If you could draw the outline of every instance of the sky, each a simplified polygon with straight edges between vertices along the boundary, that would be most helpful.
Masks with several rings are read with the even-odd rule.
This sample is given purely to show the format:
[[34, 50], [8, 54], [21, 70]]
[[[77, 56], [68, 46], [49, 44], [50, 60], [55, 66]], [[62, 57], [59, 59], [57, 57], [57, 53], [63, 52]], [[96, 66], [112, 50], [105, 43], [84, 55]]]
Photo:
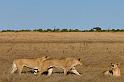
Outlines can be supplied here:
[[124, 0], [0, 0], [0, 29], [34, 29], [41, 28], [45, 29], [50, 28], [60, 28], [84, 29], [90, 29], [94, 27], [98, 27], [98, 26], [104, 29], [110, 29], [115, 28], [115, 29], [119, 28], [120, 29], [124, 29]]

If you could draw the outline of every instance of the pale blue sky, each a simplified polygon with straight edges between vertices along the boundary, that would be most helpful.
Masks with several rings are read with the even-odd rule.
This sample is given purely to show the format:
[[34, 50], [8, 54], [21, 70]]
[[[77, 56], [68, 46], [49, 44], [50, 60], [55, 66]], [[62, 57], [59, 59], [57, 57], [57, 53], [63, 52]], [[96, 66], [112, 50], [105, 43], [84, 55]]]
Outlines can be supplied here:
[[0, 29], [27, 29], [42, 28], [40, 27], [47, 28], [54, 28], [52, 27], [61, 28], [78, 28], [89, 29], [94, 27], [99, 26], [105, 29], [112, 28], [119, 28], [124, 29], [124, 0], [0, 0]]

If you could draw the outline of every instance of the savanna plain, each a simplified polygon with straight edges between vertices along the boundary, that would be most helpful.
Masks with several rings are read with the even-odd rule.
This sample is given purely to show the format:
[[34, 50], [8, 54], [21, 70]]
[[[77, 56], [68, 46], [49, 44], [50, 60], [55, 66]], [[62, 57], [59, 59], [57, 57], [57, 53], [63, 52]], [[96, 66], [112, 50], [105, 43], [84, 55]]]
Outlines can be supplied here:
[[[1, 32], [0, 35], [0, 82], [124, 82], [124, 33], [122, 32], [54, 32], [43, 32], [45, 33], [37, 32]], [[81, 58], [82, 66], [76, 66], [77, 71], [82, 75], [80, 76], [70, 73], [66, 76], [64, 76], [63, 71], [62, 69], [55, 68], [52, 75], [48, 77], [44, 74], [39, 77], [38, 77], [30, 72], [30, 69], [26, 68], [25, 67], [20, 77], [18, 73], [15, 73], [11, 75], [10, 72], [13, 60], [15, 59], [24, 58], [36, 58], [41, 57], [44, 56], [48, 56], [54, 58], [70, 57]], [[110, 76], [105, 76], [103, 75], [103, 71], [107, 70], [110, 63], [120, 63], [121, 75], [121, 77], [117, 78]]]

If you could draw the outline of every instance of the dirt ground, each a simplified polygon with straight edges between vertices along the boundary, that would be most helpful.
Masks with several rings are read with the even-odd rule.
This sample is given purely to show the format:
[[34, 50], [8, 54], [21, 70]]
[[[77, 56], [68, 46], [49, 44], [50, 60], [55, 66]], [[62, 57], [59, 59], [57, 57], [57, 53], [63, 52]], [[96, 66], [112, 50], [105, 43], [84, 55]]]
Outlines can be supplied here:
[[[0, 36], [0, 66], [1, 64], [0, 70], [1, 68], [0, 75], [0, 82], [124, 82], [124, 33], [122, 32], [108, 32], [110, 33], [102, 32], [88, 32], [84, 33], [84, 32], [80, 33], [82, 32], [73, 33], [75, 32], [68, 33], [64, 32], [56, 33], [46, 32], [48, 33], [32, 32], [12, 32], [6, 32], [2, 33], [1, 31]], [[81, 66], [77, 66], [76, 68], [79, 73], [81, 73], [81, 76], [79, 76], [72, 74], [71, 73], [66, 76], [64, 76], [63, 71], [62, 69], [54, 69], [53, 74], [49, 77], [48, 77], [44, 74], [39, 77], [38, 77], [27, 71], [28, 69], [23, 70], [23, 72], [21, 76], [17, 73], [10, 75], [10, 71], [12, 64], [13, 60], [19, 58], [34, 58], [41, 57], [43, 56], [49, 56], [53, 58], [70, 57], [81, 58], [81, 62], [84, 64]], [[121, 77], [117, 78], [115, 78], [111, 76], [105, 76], [103, 75], [103, 71], [107, 70], [110, 63], [120, 63], [121, 75]]]

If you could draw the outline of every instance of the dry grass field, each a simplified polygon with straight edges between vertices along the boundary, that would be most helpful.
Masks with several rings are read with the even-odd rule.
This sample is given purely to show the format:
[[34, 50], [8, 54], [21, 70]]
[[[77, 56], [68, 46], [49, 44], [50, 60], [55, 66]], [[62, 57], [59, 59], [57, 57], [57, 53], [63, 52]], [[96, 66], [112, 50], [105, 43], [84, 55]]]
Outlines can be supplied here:
[[[67, 33], [63, 32], [59, 33], [54, 33], [46, 32], [48, 33], [32, 32], [24, 32], [12, 33], [7, 32], [3, 33], [0, 33], [0, 71], [0, 82], [124, 82], [124, 33], [119, 32], [115, 33], [116, 32], [103, 33], [93, 32], [79, 33], [81, 32], [73, 33], [74, 32]], [[77, 66], [76, 68], [81, 75], [82, 76], [78, 76], [73, 74], [69, 74], [66, 76], [64, 76], [63, 71], [62, 69], [55, 69], [53, 72], [52, 76], [48, 77], [44, 74], [39, 77], [36, 76], [29, 72], [24, 71], [29, 69], [25, 68], [23, 71], [22, 75], [20, 76], [16, 73], [15, 73], [11, 75], [9, 74], [12, 64], [13, 60], [19, 58], [35, 58], [45, 56], [43, 55], [49, 56], [55, 58], [68, 57], [72, 57], [81, 58], [81, 62], [84, 64], [81, 66]], [[109, 76], [104, 76], [102, 72], [109, 68], [108, 67], [110, 63], [117, 63], [115, 62], [120, 63], [121, 72], [121, 76], [120, 78], [116, 78]]]

